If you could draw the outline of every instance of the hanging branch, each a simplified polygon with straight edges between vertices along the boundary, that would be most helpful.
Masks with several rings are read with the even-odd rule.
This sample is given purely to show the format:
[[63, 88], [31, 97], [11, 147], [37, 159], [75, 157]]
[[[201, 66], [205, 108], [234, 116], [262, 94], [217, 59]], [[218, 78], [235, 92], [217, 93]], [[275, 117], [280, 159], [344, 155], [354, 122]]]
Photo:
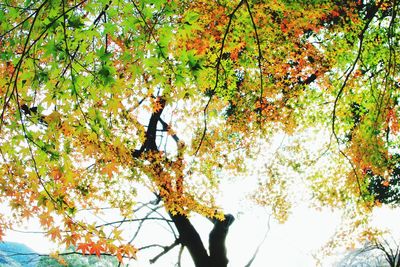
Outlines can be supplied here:
[[270, 231], [270, 227], [271, 215], [271, 213], [268, 218], [267, 227], [267, 229], [265, 233], [263, 238], [257, 247], [253, 255], [249, 261], [244, 267], [250, 267], [258, 254], [260, 249], [262, 245], [265, 241]]
[[215, 66], [216, 78], [215, 83], [213, 89], [210, 90], [210, 95], [206, 105], [204, 109], [203, 110], [203, 118], [204, 126], [202, 135], [200, 139], [199, 144], [193, 154], [195, 156], [197, 155], [203, 142], [204, 141], [207, 130], [207, 126], [208, 108], [211, 101], [215, 93], [219, 83], [220, 67], [223, 56], [223, 53], [225, 45], [226, 39], [230, 30], [233, 19], [235, 14], [239, 9], [245, 1], [246, 0], [241, 0], [239, 3], [232, 12], [232, 13], [228, 15], [229, 19], [224, 35], [222, 39], [221, 45], [218, 58]]
[[[257, 46], [258, 54], [257, 60], [258, 62], [258, 66], [260, 74], [260, 95], [259, 100], [260, 106], [261, 108], [264, 103], [263, 96], [263, 80], [262, 61], [263, 57], [257, 27], [254, 20], [250, 5], [247, 0], [245, 0], [247, 8], [252, 24]], [[262, 111], [263, 110], [259, 109], [259, 113], [260, 125], [261, 127], [261, 119]]]
[[360, 180], [356, 168], [350, 158], [346, 154], [340, 147], [340, 140], [337, 134], [335, 126], [336, 118], [336, 113], [337, 107], [339, 100], [342, 95], [352, 73], [361, 57], [363, 47], [364, 35], [368, 28], [375, 15], [379, 9], [379, 8], [383, 2], [382, 0], [378, 5], [373, 6], [368, 12], [366, 16], [368, 20], [359, 35], [359, 45], [356, 58], [351, 66], [347, 69], [347, 73], [341, 87], [340, 87], [339, 91], [336, 96], [334, 103], [332, 114], [332, 127], [331, 127], [333, 135], [338, 143], [338, 147], [340, 154], [342, 154], [350, 164], [357, 181], [357, 183], [362, 199], [365, 200], [365, 197], [362, 191]]

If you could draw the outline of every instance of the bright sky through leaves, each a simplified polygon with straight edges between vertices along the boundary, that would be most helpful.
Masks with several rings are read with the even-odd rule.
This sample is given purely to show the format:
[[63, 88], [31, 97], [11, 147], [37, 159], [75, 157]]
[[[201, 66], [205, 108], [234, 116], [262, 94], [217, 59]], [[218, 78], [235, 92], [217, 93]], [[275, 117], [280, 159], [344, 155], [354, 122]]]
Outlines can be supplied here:
[[[79, 253], [96, 255], [111, 254], [119, 259], [136, 257], [137, 250], [147, 245], [135, 243], [136, 233], [126, 226], [137, 221], [160, 220], [169, 228], [174, 239], [165, 251], [181, 246], [189, 252], [196, 266], [214, 265], [222, 267], [227, 264], [224, 242], [234, 217], [218, 205], [216, 196], [224, 192], [223, 182], [228, 179], [250, 179], [258, 185], [249, 198], [272, 213], [281, 224], [288, 220], [292, 207], [299, 203], [342, 210], [344, 221], [337, 235], [326, 245], [326, 254], [341, 243], [352, 243], [354, 238], [371, 239], [379, 232], [368, 225], [370, 213], [381, 205], [395, 206], [400, 202], [399, 105], [399, 4], [397, 0], [359, 1], [324, 0], [302, 1], [280, 0], [267, 1], [103, 0], [5, 0], [0, 6], [0, 199], [10, 207], [0, 214], [0, 236], [30, 218], [37, 218], [48, 237], [64, 248], [73, 245]], [[210, 234], [210, 247], [206, 248], [189, 218], [195, 213], [211, 221], [214, 227]], [[119, 213], [105, 222], [93, 219], [107, 206]], [[154, 198], [144, 205], [143, 188]], [[286, 141], [276, 148], [276, 136], [286, 136]], [[311, 197], [307, 199], [295, 188], [304, 188]]]

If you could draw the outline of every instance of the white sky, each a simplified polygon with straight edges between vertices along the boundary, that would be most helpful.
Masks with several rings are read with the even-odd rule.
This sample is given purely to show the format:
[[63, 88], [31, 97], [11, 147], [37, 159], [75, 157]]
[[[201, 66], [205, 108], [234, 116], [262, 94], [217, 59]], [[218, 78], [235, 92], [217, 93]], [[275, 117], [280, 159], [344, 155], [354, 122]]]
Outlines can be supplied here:
[[[334, 233], [340, 222], [340, 215], [327, 209], [320, 211], [307, 207], [305, 202], [305, 205], [296, 206], [288, 220], [285, 224], [279, 224], [272, 219], [270, 225], [270, 230], [266, 239], [261, 247], [257, 257], [252, 266], [257, 267], [271, 266], [288, 267], [305, 267], [316, 266], [312, 254], [324, 245]], [[240, 210], [240, 213], [233, 213], [236, 218], [230, 229], [226, 242], [230, 267], [245, 267], [268, 228], [268, 215], [263, 208], [252, 207], [235, 197], [243, 192], [245, 182], [238, 182], [227, 187], [224, 206], [227, 212]], [[40, 253], [46, 253], [57, 247], [40, 234], [27, 234], [10, 232], [4, 240], [23, 243]], [[129, 266], [148, 267], [174, 266], [177, 258], [178, 246], [173, 251], [162, 257], [154, 264], [149, 264], [148, 259], [154, 257], [159, 252], [153, 251], [149, 254], [139, 254], [139, 261], [133, 262]], [[381, 208], [375, 211], [375, 224], [396, 230], [400, 219], [399, 211], [386, 208]], [[170, 234], [160, 227], [152, 227], [142, 232], [150, 240], [159, 240], [161, 244], [167, 245], [165, 239]], [[199, 216], [193, 216], [193, 223], [207, 244], [208, 234], [212, 227], [211, 223]], [[194, 266], [186, 250], [182, 262], [182, 267], [189, 267]], [[39, 224], [31, 220], [29, 224], [20, 229], [33, 230], [39, 229]], [[333, 266], [329, 258], [322, 266]], [[395, 236], [400, 233], [397, 229]], [[136, 244], [140, 246], [145, 244]]]
[[[297, 206], [285, 224], [278, 224], [272, 218], [268, 235], [260, 250], [256, 259], [253, 263], [252, 267], [273, 266], [287, 267], [315, 266], [312, 254], [326, 242], [334, 232], [336, 227], [339, 223], [339, 216], [329, 211], [316, 211], [305, 206]], [[245, 195], [247, 181], [241, 181], [226, 186], [223, 205], [227, 213], [232, 212], [236, 219], [230, 229], [226, 243], [231, 267], [242, 267], [248, 262], [267, 230], [268, 215], [265, 209], [252, 206], [237, 195]], [[4, 240], [23, 243], [40, 253], [46, 253], [57, 247], [40, 234], [29, 234], [10, 232]], [[176, 261], [178, 246], [173, 251], [161, 258], [153, 265], [148, 264], [148, 259], [155, 256], [158, 252], [153, 250], [150, 254], [138, 255], [140, 260], [130, 265], [143, 267], [172, 266]], [[200, 233], [207, 247], [208, 234], [212, 227], [211, 223], [199, 216], [193, 216], [193, 223]], [[168, 233], [161, 227], [145, 228], [143, 234], [147, 235], [146, 239], [155, 239], [166, 245]], [[34, 230], [40, 229], [39, 224], [32, 220], [29, 224], [19, 229]], [[187, 252], [184, 252], [183, 267], [193, 266]], [[136, 244], [140, 246], [145, 244]]]
[[[270, 228], [267, 237], [251, 267], [277, 266], [282, 267], [305, 267], [316, 266], [313, 256], [332, 236], [340, 223], [340, 214], [327, 209], [320, 211], [307, 207], [309, 203], [303, 202], [294, 207], [288, 221], [284, 224], [278, 224], [275, 220], [271, 219]], [[237, 177], [233, 179], [227, 179], [221, 186], [223, 193], [220, 197], [220, 204], [226, 213], [232, 213], [236, 219], [230, 229], [226, 243], [230, 267], [244, 267], [252, 256], [268, 229], [268, 216], [267, 209], [255, 206], [253, 202], [246, 200], [246, 195], [253, 190], [257, 182], [257, 178], [252, 177], [244, 178]], [[52, 249], [56, 249], [56, 245], [52, 244], [47, 238], [40, 234], [31, 234], [19, 233], [10, 231], [5, 238], [5, 241], [11, 241], [23, 243], [40, 253], [49, 253]], [[148, 260], [156, 256], [160, 250], [146, 251], [138, 254], [138, 261], [132, 262], [129, 266], [148, 267], [158, 267], [173, 266], [176, 262], [178, 251], [178, 246], [174, 250], [163, 256], [154, 264], [149, 264]], [[160, 223], [153, 222], [150, 226], [144, 228], [140, 238], [144, 243], [133, 243], [138, 247], [152, 243], [158, 243], [168, 246], [172, 235], [162, 227]], [[376, 211], [375, 221], [376, 225], [389, 227], [391, 229], [396, 229], [396, 223], [400, 221], [400, 212], [382, 208]], [[193, 223], [202, 237], [207, 248], [208, 234], [212, 228], [212, 224], [207, 220], [199, 216], [193, 216]], [[39, 230], [40, 226], [34, 219], [18, 228], [24, 230]], [[186, 249], [182, 263], [182, 267], [191, 267], [193, 264]], [[331, 259], [327, 259], [323, 266], [333, 266]], [[278, 146], [281, 142], [275, 142]]]

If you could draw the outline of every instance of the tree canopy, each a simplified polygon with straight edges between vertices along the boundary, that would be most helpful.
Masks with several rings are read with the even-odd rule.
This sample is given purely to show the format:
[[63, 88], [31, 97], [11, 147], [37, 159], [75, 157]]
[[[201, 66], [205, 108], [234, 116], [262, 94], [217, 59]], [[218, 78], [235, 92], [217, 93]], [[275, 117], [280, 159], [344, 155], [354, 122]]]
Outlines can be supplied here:
[[[360, 0], [356, 1], [332, 0], [295, 1], [287, 0], [260, 1], [256, 0], [225, 1], [147, 0], [5, 0], [0, 5], [0, 88], [1, 100], [0, 131], [0, 198], [9, 207], [0, 215], [2, 235], [19, 222], [35, 216], [52, 239], [85, 254], [113, 254], [121, 261], [125, 257], [135, 257], [137, 245], [123, 239], [117, 223], [101, 225], [80, 215], [81, 210], [100, 212], [103, 206], [114, 207], [127, 222], [140, 206], [139, 188], [147, 188], [165, 208], [179, 234], [176, 242], [187, 248], [197, 266], [226, 266], [224, 251], [206, 251], [188, 216], [195, 212], [213, 221], [215, 228], [226, 227], [219, 241], [223, 242], [233, 218], [218, 207], [214, 199], [224, 175], [244, 177], [255, 169], [265, 174], [253, 198], [259, 204], [272, 207], [277, 220], [286, 221], [290, 207], [287, 188], [291, 176], [301, 176], [309, 186], [317, 205], [344, 208], [349, 206], [363, 214], [382, 204], [397, 204], [399, 200], [399, 124], [399, 24], [397, 0]], [[289, 136], [294, 142], [276, 158], [293, 173], [286, 176], [280, 167], [253, 166], [277, 134]], [[306, 149], [316, 144], [306, 138], [311, 131], [321, 133], [321, 149]]]

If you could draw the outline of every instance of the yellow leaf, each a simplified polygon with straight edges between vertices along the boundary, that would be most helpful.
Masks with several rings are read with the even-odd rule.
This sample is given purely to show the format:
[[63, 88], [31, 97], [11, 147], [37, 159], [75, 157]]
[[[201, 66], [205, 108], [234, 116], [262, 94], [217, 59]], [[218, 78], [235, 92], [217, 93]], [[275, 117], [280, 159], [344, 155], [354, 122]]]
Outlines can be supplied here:
[[116, 227], [113, 231], [113, 237], [115, 240], [119, 240], [119, 241], [123, 240], [122, 236], [121, 238], [122, 230], [120, 230], [117, 228]]
[[52, 113], [47, 116], [44, 117], [44, 121], [48, 123], [49, 125], [52, 124], [60, 124], [61, 120], [61, 114], [59, 112], [55, 111], [52, 112]]

